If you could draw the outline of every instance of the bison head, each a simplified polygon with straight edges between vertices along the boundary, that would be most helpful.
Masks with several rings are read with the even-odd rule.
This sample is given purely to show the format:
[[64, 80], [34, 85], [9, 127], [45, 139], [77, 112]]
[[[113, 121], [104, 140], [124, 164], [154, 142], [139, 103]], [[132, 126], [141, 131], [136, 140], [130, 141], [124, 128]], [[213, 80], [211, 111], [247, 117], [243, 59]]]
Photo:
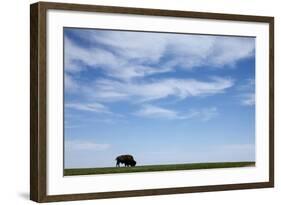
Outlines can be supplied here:
[[131, 163], [131, 165], [133, 168], [136, 164], [136, 161], [134, 159]]

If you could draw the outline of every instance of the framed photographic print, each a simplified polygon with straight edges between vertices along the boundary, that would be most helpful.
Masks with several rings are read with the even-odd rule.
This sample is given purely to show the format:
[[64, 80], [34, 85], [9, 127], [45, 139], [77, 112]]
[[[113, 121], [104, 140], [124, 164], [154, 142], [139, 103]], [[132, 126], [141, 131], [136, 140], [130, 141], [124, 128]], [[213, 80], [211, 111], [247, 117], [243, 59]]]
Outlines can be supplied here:
[[274, 187], [274, 29], [274, 17], [210, 13], [87, 5], [40, 2], [31, 5], [30, 33], [31, 91], [30, 185], [30, 200], [44, 202], [169, 194]]

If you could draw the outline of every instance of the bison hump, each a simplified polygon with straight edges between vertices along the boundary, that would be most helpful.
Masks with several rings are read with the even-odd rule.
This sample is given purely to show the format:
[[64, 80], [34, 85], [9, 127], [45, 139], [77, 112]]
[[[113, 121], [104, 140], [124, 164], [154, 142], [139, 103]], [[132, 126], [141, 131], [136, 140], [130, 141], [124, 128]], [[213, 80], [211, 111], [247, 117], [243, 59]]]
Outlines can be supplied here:
[[133, 160], [134, 159], [132, 155], [121, 155], [117, 157], [116, 156], [116, 160]]

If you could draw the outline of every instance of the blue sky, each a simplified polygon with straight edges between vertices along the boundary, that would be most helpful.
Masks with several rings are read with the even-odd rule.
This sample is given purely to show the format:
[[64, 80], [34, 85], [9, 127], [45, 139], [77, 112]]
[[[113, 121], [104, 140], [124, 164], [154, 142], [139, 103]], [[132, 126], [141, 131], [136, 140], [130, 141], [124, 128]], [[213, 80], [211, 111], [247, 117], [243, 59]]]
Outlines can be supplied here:
[[255, 161], [255, 38], [251, 37], [218, 36], [204, 35], [142, 32], [64, 28], [64, 116], [65, 168], [88, 167], [100, 167], [115, 166], [115, 157], [121, 154], [132, 154], [139, 165], [227, 161]]

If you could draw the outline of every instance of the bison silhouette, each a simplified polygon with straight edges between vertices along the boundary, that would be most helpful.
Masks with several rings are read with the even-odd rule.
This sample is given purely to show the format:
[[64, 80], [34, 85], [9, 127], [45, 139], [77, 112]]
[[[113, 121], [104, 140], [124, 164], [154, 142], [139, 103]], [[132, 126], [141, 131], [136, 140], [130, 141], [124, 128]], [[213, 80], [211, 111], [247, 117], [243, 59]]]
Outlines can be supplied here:
[[136, 161], [134, 159], [132, 155], [121, 155], [117, 157], [116, 158], [116, 167], [120, 167], [120, 163], [123, 164], [125, 164], [125, 167], [130, 167], [128, 166], [134, 167], [136, 165]]

